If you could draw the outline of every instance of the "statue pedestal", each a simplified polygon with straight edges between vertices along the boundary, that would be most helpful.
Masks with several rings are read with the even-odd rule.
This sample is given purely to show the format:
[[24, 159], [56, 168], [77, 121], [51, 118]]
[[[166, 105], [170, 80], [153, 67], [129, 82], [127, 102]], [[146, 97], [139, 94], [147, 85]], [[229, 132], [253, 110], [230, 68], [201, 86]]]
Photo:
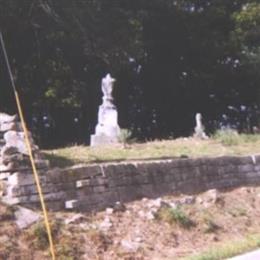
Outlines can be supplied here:
[[118, 142], [118, 138], [106, 136], [107, 135], [91, 135], [90, 145], [93, 147], [96, 146], [106, 145], [113, 144], [117, 144]]
[[[91, 135], [90, 146], [95, 146], [120, 143], [119, 142], [120, 130], [120, 128], [118, 124], [118, 114], [115, 106], [113, 103], [113, 99], [111, 95], [112, 91], [112, 85], [114, 81], [114, 79], [110, 78], [110, 75], [108, 76], [102, 80], [102, 89], [104, 94], [102, 106], [99, 106], [98, 119], [98, 123], [95, 129], [95, 134]], [[106, 88], [110, 87], [108, 92]]]

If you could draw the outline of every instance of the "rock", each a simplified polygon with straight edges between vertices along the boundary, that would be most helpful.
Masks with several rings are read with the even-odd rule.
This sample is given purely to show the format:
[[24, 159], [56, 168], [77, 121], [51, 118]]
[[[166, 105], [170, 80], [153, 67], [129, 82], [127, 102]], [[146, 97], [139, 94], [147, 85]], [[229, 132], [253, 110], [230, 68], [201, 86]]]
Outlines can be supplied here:
[[149, 220], [154, 220], [155, 218], [154, 213], [150, 212], [149, 211], [146, 215], [146, 219]]
[[0, 131], [3, 132], [12, 131], [10, 130], [19, 131], [20, 129], [19, 124], [15, 122], [7, 122], [0, 124]]
[[74, 209], [78, 207], [78, 200], [68, 200], [70, 201], [66, 201], [65, 204], [65, 208], [68, 209]]
[[28, 162], [29, 162], [28, 157], [26, 161], [26, 158], [24, 158], [23, 154], [19, 153], [15, 153], [17, 154], [5, 155], [3, 155], [2, 160], [3, 164], [6, 165], [7, 165], [12, 162], [16, 163], [25, 162], [25, 160], [28, 165], [27, 161]]
[[107, 208], [106, 210], [106, 214], [110, 215], [113, 214], [114, 210], [113, 208]]
[[205, 194], [206, 200], [206, 202], [210, 202], [215, 203], [220, 199], [220, 193], [215, 189], [210, 189], [212, 190], [208, 190]]
[[1, 155], [2, 157], [8, 155], [6, 156], [11, 155], [18, 153], [18, 149], [16, 147], [4, 146], [1, 151]]
[[241, 190], [243, 193], [254, 193], [254, 188], [246, 187], [242, 187]]
[[74, 215], [71, 217], [67, 219], [64, 220], [66, 221], [64, 221], [66, 225], [73, 224], [77, 224], [85, 220], [86, 220], [85, 216], [81, 214], [78, 214]]
[[23, 229], [27, 228], [33, 224], [33, 223], [38, 222], [41, 218], [40, 214], [37, 213], [29, 209], [18, 206], [17, 209], [14, 214], [16, 219], [15, 222], [17, 226], [21, 229]]
[[85, 230], [94, 230], [92, 229], [97, 230], [98, 229], [97, 225], [92, 223], [80, 223], [79, 225], [80, 229]]
[[148, 198], [144, 198], [143, 197], [142, 202], [147, 203], [148, 202]]
[[[28, 154], [28, 150], [25, 141], [24, 133], [23, 132], [9, 131], [4, 134], [4, 138], [7, 147], [13, 147], [17, 148], [18, 152], [22, 154]], [[37, 146], [32, 145], [32, 150], [37, 150], [36, 147]], [[31, 145], [32, 144], [33, 144], [32, 138], [30, 138]]]
[[135, 242], [139, 243], [143, 242], [143, 239], [140, 237], [136, 237], [135, 240]]
[[170, 202], [169, 204], [171, 208], [176, 209], [179, 205], [180, 207], [180, 203], [178, 202]]
[[138, 211], [138, 216], [142, 218], [145, 218], [146, 217], [146, 213], [142, 210]]
[[157, 199], [152, 202], [152, 206], [159, 208], [162, 206], [162, 200], [163, 199], [159, 198]]
[[194, 196], [189, 196], [184, 198], [183, 197], [180, 201], [180, 204], [184, 204], [189, 205], [194, 204], [196, 200]]
[[201, 197], [197, 197], [196, 199], [196, 203], [201, 204], [203, 203], [203, 199]]
[[160, 198], [158, 198], [158, 199], [150, 201], [150, 203], [148, 205], [149, 208], [153, 208], [158, 209], [162, 207], [170, 207], [169, 203], [165, 201], [164, 201]]
[[115, 212], [122, 212], [126, 211], [126, 207], [123, 203], [118, 201], [119, 202], [116, 202], [113, 208]]
[[103, 222], [100, 223], [99, 228], [103, 231], [108, 231], [113, 225], [113, 224], [108, 216], [106, 216]]
[[0, 113], [0, 124], [12, 122], [14, 122], [18, 121], [18, 116], [16, 115], [9, 115], [5, 113]]
[[4, 235], [0, 236], [0, 244], [4, 245], [5, 244], [10, 241], [10, 239], [7, 235]]
[[138, 242], [134, 242], [126, 240], [122, 240], [120, 244], [121, 244], [121, 245], [124, 250], [125, 251], [129, 253], [133, 253], [137, 252], [140, 247], [140, 243]]

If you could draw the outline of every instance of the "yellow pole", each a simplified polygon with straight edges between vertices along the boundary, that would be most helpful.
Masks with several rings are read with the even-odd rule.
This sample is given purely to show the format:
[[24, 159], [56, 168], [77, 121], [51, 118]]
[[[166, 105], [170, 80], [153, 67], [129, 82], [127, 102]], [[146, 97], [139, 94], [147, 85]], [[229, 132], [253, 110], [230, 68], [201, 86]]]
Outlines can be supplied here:
[[45, 224], [48, 236], [50, 246], [50, 250], [52, 257], [53, 260], [56, 260], [55, 255], [53, 242], [50, 225], [48, 217], [47, 209], [46, 208], [43, 195], [42, 190], [40, 183], [39, 177], [35, 163], [29, 138], [29, 136], [26, 124], [24, 118], [20, 100], [17, 91], [15, 91], [15, 97], [18, 109], [19, 115], [21, 120], [22, 126], [24, 132], [26, 145], [31, 163], [32, 168], [34, 177], [38, 192], [42, 209], [43, 211]]

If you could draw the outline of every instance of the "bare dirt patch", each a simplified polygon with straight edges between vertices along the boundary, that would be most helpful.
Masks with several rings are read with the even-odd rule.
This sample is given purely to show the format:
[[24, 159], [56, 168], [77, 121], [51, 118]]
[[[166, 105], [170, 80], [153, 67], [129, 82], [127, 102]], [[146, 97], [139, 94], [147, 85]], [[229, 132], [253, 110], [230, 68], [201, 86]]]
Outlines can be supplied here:
[[[244, 187], [227, 191], [219, 191], [213, 190], [193, 196], [167, 196], [154, 200], [144, 199], [123, 205], [117, 204], [103, 212], [78, 214], [74, 212], [69, 213], [59, 212], [50, 214], [53, 229], [56, 252], [59, 259], [179, 259], [231, 241], [242, 239], [251, 234], [260, 233], [260, 187]], [[49, 259], [47, 236], [43, 224], [38, 223], [25, 230], [20, 230], [14, 225], [12, 210], [8, 206], [0, 205], [0, 245], [0, 259]]]

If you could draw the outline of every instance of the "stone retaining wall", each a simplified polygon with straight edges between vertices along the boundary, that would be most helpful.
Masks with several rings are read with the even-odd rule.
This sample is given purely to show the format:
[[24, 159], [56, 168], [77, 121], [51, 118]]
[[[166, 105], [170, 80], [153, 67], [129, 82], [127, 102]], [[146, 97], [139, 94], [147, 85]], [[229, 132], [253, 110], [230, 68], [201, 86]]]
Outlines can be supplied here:
[[[139, 199], [144, 197], [153, 198], [163, 195], [175, 193], [185, 193], [189, 194], [203, 191], [214, 188], [219, 189], [250, 185], [256, 185], [260, 184], [260, 155], [256, 156], [238, 157], [232, 157], [228, 156], [215, 158], [181, 159], [164, 160], [139, 162], [112, 163], [89, 165], [80, 165], [64, 169], [53, 169], [45, 172], [41, 172], [41, 181], [43, 190], [49, 209], [54, 210], [76, 210], [83, 211], [96, 210], [111, 206], [118, 201], [125, 202]], [[10, 204], [20, 204], [30, 207], [35, 207], [39, 206], [39, 199], [32, 175], [27, 172], [19, 172], [10, 174], [6, 181], [6, 191], [1, 199]]]

